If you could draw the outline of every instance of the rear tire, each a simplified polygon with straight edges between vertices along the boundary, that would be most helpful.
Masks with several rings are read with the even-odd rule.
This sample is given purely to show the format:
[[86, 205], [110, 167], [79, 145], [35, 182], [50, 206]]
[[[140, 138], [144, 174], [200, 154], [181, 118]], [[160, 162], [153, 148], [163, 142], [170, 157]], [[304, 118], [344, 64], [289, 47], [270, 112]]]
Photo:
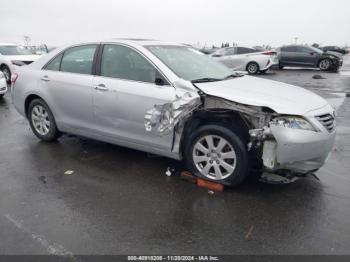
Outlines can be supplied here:
[[186, 143], [184, 152], [186, 165], [197, 177], [234, 187], [242, 183], [248, 176], [248, 167], [249, 157], [245, 144], [238, 134], [226, 127], [221, 126], [215, 125], [205, 125], [200, 127], [192, 133]]
[[47, 142], [54, 141], [62, 135], [57, 128], [55, 120], [53, 115], [50, 109], [46, 103], [41, 99], [35, 99], [29, 104], [28, 111], [28, 119], [32, 130], [35, 135], [40, 139]]
[[247, 70], [248, 74], [253, 75], [257, 74], [259, 71], [259, 65], [255, 62], [249, 62], [246, 67], [246, 72]]
[[7, 83], [10, 83], [11, 81], [11, 72], [8, 66], [7, 65], [3, 65], [0, 70], [2, 71], [5, 77]]

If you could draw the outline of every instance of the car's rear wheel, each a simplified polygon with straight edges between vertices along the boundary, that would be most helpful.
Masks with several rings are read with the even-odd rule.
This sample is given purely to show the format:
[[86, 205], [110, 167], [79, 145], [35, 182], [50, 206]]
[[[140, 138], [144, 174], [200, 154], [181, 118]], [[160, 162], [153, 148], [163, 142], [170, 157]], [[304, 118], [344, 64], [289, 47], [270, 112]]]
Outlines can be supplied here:
[[44, 141], [53, 141], [57, 139], [61, 134], [57, 128], [55, 120], [53, 115], [50, 109], [46, 103], [41, 99], [35, 99], [29, 104], [28, 111], [28, 117], [31, 128], [34, 134], [40, 139]]
[[330, 59], [322, 59], [319, 63], [319, 69], [322, 71], [328, 71], [330, 68], [332, 64]]
[[251, 62], [249, 63], [248, 63], [246, 67], [246, 72], [247, 70], [248, 74], [254, 75], [258, 73], [259, 71], [259, 65], [255, 62]]
[[234, 187], [243, 182], [248, 175], [248, 152], [241, 138], [237, 134], [227, 127], [215, 125], [204, 125], [192, 133], [189, 138], [185, 150], [185, 158], [187, 165], [195, 175], [201, 178], [213, 181]]

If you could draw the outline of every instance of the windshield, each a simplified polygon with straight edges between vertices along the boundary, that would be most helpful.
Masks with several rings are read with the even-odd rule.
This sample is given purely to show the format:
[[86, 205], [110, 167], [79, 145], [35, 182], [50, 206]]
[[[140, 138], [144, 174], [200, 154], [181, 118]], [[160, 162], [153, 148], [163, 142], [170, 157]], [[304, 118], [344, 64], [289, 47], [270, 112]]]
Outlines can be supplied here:
[[5, 55], [32, 55], [32, 53], [24, 47], [20, 46], [8, 45], [10, 46], [0, 46], [0, 54]]
[[222, 80], [235, 73], [230, 69], [220, 63], [216, 61], [204, 54], [192, 48], [185, 46], [146, 46], [146, 48], [152, 52], [156, 56], [165, 64], [177, 75], [185, 80], [192, 81], [200, 79], [211, 81], [217, 81]]
[[311, 49], [316, 52], [320, 54], [324, 53], [325, 52], [320, 49], [312, 46], [310, 46]]

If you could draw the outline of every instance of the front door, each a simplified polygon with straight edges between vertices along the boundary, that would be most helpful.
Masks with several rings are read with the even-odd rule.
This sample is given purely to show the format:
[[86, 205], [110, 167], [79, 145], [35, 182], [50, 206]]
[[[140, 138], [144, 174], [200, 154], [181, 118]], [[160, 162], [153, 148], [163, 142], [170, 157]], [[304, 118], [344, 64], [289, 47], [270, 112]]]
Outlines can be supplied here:
[[101, 55], [100, 76], [95, 76], [94, 83], [93, 100], [95, 120], [98, 131], [101, 135], [108, 136], [118, 141], [122, 141], [135, 144], [135, 145], [148, 146], [162, 150], [171, 150], [173, 135], [160, 136], [153, 132], [146, 131], [144, 117], [147, 111], [153, 108], [157, 104], [159, 105], [175, 100], [175, 89], [168, 84], [162, 85], [155, 85], [156, 76], [160, 75], [156, 68], [141, 54], [137, 51], [129, 47], [115, 44], [105, 44]]

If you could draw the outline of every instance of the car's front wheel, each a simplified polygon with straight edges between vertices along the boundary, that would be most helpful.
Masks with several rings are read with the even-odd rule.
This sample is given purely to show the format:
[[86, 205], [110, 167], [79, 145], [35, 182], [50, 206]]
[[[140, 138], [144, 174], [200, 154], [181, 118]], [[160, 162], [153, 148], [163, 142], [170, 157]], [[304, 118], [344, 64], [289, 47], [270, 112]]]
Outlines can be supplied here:
[[246, 67], [246, 72], [247, 70], [248, 74], [254, 75], [258, 73], [259, 71], [259, 65], [255, 62], [251, 62], [249, 63], [248, 63]]
[[28, 117], [31, 128], [34, 134], [40, 139], [44, 141], [53, 141], [57, 139], [61, 134], [57, 128], [55, 120], [53, 115], [50, 109], [46, 103], [41, 99], [35, 99], [29, 104], [28, 111]]
[[330, 68], [332, 64], [330, 59], [322, 59], [319, 63], [319, 69], [322, 71], [328, 71]]
[[227, 127], [215, 125], [206, 125], [199, 128], [190, 135], [185, 150], [185, 157], [187, 165], [196, 176], [209, 180], [231, 186], [236, 186], [243, 182], [248, 175], [248, 152], [241, 138], [237, 134]]

